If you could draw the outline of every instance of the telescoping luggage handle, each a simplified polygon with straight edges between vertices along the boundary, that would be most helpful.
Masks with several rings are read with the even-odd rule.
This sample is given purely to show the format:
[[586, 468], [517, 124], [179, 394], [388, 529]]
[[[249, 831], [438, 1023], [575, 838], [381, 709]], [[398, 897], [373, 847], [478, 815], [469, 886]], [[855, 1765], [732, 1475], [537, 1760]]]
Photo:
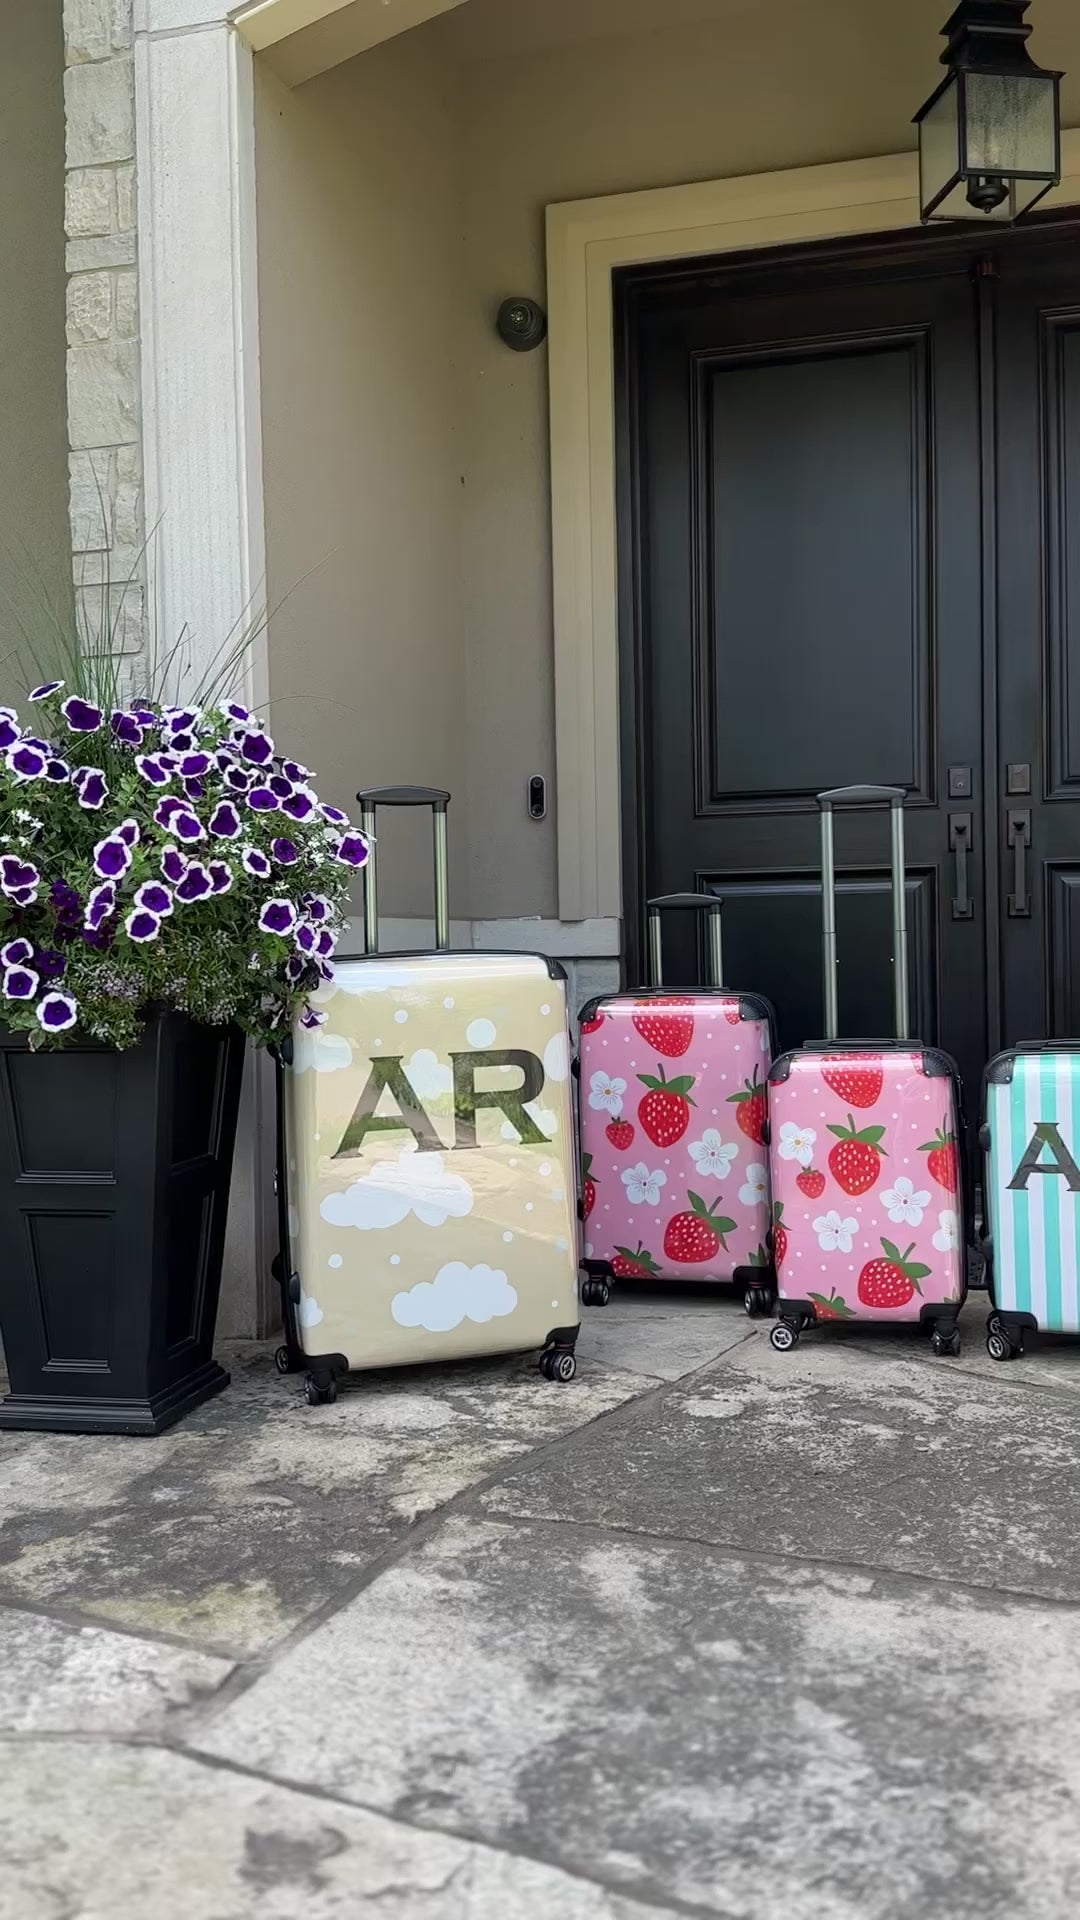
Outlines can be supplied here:
[[718, 895], [690, 892], [652, 898], [647, 901], [649, 974], [651, 986], [661, 986], [663, 981], [661, 926], [661, 913], [670, 910], [681, 910], [705, 913], [708, 917], [709, 985], [719, 989], [723, 984], [722, 939], [721, 926], [722, 901]]
[[909, 1004], [903, 807], [906, 796], [903, 789], [880, 786], [855, 786], [823, 792], [816, 797], [821, 810], [825, 1039], [831, 1041], [838, 1039], [839, 1021], [836, 915], [836, 894], [833, 817], [836, 808], [869, 808], [886, 805], [890, 808], [895, 1027], [897, 1040], [909, 1039]]
[[435, 918], [435, 948], [445, 952], [450, 946], [447, 835], [447, 810], [451, 795], [447, 791], [425, 787], [402, 786], [370, 788], [358, 792], [357, 799], [362, 809], [362, 829], [369, 842], [369, 857], [363, 869], [365, 951], [369, 954], [377, 953], [379, 947], [375, 835], [377, 807], [429, 807], [433, 815]]

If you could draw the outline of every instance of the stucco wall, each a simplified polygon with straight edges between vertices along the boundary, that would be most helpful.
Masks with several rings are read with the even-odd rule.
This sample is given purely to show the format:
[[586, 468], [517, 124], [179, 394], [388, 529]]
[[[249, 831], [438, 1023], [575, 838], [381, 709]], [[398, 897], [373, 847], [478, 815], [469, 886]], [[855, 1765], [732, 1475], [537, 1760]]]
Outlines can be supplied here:
[[[0, 229], [4, 249], [0, 265], [0, 621], [1, 655], [14, 644], [13, 617], [5, 601], [12, 595], [28, 611], [31, 574], [46, 582], [61, 604], [70, 596], [64, 362], [64, 174], [63, 43], [60, 0], [0, 0]], [[0, 692], [14, 692], [14, 667], [0, 663]]]
[[[409, 34], [292, 92], [259, 65], [256, 120], [263, 415], [269, 601], [272, 607], [270, 662], [274, 733], [300, 758], [317, 768], [326, 797], [350, 806], [358, 784], [411, 781], [448, 786], [452, 793], [452, 879], [455, 913], [469, 912], [464, 878], [468, 837], [460, 563], [459, 341], [462, 268], [457, 77], [432, 40]], [[389, 913], [422, 913], [431, 900], [424, 822], [412, 817], [382, 827], [381, 903]]]

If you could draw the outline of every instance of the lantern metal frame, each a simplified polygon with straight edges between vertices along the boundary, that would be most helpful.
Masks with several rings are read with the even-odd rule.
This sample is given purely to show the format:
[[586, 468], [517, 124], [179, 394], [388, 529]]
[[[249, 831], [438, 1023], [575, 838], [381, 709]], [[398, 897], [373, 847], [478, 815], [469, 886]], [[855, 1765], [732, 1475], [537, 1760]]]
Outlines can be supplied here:
[[[1061, 72], [1040, 67], [1032, 58], [1026, 44], [1033, 28], [1024, 19], [1031, 0], [961, 0], [941, 31], [949, 43], [940, 60], [950, 71], [913, 119], [919, 129], [920, 207], [923, 224], [939, 219], [984, 219], [991, 216], [1011, 223], [1026, 216], [1062, 178], [1062, 135], [1060, 99]], [[969, 82], [974, 76], [1051, 83], [1053, 96], [1054, 153], [1052, 166], [1035, 170], [1001, 169], [971, 163], [969, 147]], [[956, 166], [942, 186], [927, 197], [924, 124], [951, 89], [956, 89]], [[964, 185], [967, 189], [962, 211], [942, 213], [938, 210]], [[1022, 183], [1038, 183], [1039, 190], [1017, 208], [1015, 188]], [[973, 196], [972, 189], [985, 181], [987, 189], [982, 206]], [[1007, 211], [998, 211], [1009, 201]]]

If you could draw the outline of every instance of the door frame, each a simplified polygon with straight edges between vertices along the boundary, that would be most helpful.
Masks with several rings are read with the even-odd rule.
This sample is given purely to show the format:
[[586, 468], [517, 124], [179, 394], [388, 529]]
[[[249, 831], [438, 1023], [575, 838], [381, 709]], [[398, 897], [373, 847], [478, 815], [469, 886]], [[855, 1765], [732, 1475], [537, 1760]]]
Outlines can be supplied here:
[[[613, 275], [620, 268], [918, 228], [917, 156], [904, 154], [556, 204], [547, 208], [550, 416], [559, 912], [564, 921], [624, 914], [619, 704], [620, 674], [616, 453], [617, 449]], [[1062, 183], [1044, 203], [1048, 211], [1080, 204], [1080, 129], [1062, 134]]]

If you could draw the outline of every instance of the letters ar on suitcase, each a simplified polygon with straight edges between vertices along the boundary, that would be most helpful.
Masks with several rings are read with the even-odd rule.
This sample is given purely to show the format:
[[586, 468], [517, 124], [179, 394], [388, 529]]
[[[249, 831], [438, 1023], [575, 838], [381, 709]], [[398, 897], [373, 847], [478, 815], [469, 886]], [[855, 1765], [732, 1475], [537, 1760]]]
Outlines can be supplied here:
[[[959, 1078], [951, 1059], [909, 1037], [903, 794], [899, 789], [865, 787], [830, 791], [821, 795], [825, 1039], [784, 1055], [771, 1066], [769, 1094], [770, 1166], [773, 1203], [772, 1245], [780, 1314], [769, 1338], [781, 1352], [794, 1346], [806, 1326], [861, 1319], [928, 1322], [935, 1353], [957, 1353], [960, 1339], [956, 1321], [967, 1286]], [[888, 806], [891, 826], [895, 1039], [844, 1043], [838, 1039], [839, 1017], [833, 817], [837, 808]]]
[[994, 1360], [1009, 1361], [1022, 1353], [1027, 1330], [1080, 1333], [1080, 1043], [1057, 1041], [1011, 1049], [990, 1062], [984, 1078], [984, 1104], [980, 1140], [983, 1151], [987, 1229], [983, 1244], [992, 1310], [987, 1323], [987, 1349]]
[[[282, 1270], [290, 1336], [278, 1365], [289, 1371], [302, 1353], [309, 1402], [332, 1399], [345, 1372], [540, 1348], [542, 1369], [553, 1381], [573, 1378], [579, 1319], [575, 1163], [565, 980], [561, 969], [537, 954], [453, 953], [449, 947], [445, 792], [396, 787], [361, 792], [364, 829], [374, 849], [364, 871], [365, 954], [335, 961], [333, 979], [314, 997], [324, 1024], [294, 1032], [284, 1083], [284, 1138], [279, 1155], [279, 1198], [283, 1219]], [[436, 947], [427, 953], [379, 953], [374, 830], [378, 806], [430, 806], [434, 819]]]

